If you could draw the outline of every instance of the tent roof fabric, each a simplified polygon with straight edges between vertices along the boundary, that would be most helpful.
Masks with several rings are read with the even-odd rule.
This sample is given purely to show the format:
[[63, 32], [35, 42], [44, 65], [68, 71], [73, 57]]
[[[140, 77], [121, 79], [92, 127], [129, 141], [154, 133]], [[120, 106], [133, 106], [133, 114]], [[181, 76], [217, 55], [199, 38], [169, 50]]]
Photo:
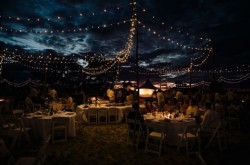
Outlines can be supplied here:
[[148, 78], [145, 83], [139, 87], [142, 88], [155, 89], [157, 89], [151, 82]]

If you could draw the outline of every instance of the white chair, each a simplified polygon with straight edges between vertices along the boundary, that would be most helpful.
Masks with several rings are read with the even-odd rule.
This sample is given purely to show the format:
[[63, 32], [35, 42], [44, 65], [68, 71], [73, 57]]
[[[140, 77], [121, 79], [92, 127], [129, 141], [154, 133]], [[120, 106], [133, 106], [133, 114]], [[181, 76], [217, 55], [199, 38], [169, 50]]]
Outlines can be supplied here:
[[22, 109], [13, 109], [12, 111], [14, 118], [15, 119], [19, 119], [24, 117], [24, 110]]
[[26, 139], [29, 143], [30, 145], [31, 143], [31, 142], [30, 138], [29, 133], [32, 129], [27, 127], [26, 128], [23, 121], [24, 111], [25, 110], [19, 109], [15, 109], [11, 112], [13, 112], [14, 118], [16, 121], [16, 125], [17, 125], [15, 129], [17, 131], [19, 131], [19, 137], [21, 142], [22, 135], [24, 134], [26, 138]]
[[194, 154], [199, 153], [200, 151], [200, 146], [201, 142], [199, 132], [200, 134], [200, 125], [196, 125], [196, 124], [194, 125], [190, 125], [186, 126], [186, 127], [183, 133], [178, 134], [178, 136], [180, 139], [177, 150], [180, 150], [183, 144], [183, 142], [185, 142], [186, 154], [188, 155], [193, 153]]
[[147, 135], [146, 136], [145, 151], [148, 152], [155, 153], [161, 156], [162, 151], [162, 147], [166, 148], [166, 136], [167, 138], [165, 127], [163, 124], [151, 122], [146, 122]]
[[76, 131], [79, 132], [80, 132], [80, 128], [82, 127], [79, 127], [83, 125], [83, 121], [82, 116], [81, 114], [76, 113], [75, 123], [76, 127]]
[[143, 131], [143, 126], [140, 120], [127, 119], [127, 124], [128, 128], [127, 133], [127, 145], [132, 145], [137, 149], [138, 149], [140, 144], [145, 142], [145, 137]]
[[19, 135], [19, 131], [17, 131], [13, 129], [0, 129], [0, 137], [4, 139], [6, 138], [9, 142], [10, 139], [10, 143], [9, 146], [7, 146], [11, 152], [14, 148], [15, 148], [17, 140]]
[[130, 111], [132, 111], [132, 109], [130, 108], [126, 108], [124, 111], [124, 115], [125, 123], [127, 123], [127, 117]]
[[33, 104], [33, 109], [32, 107], [33, 111], [33, 112], [40, 111], [42, 108], [41, 104]]
[[52, 117], [52, 144], [56, 142], [67, 142], [68, 134], [68, 127], [69, 119], [66, 117]]
[[47, 152], [46, 152], [48, 147], [49, 141], [50, 140], [46, 140], [46, 142], [45, 140], [40, 148], [38, 153], [36, 157], [22, 157], [17, 160], [15, 164], [16, 165], [41, 165], [45, 164], [47, 155], [46, 156]]
[[20, 109], [25, 109], [25, 105], [26, 106], [24, 101], [19, 101], [17, 104], [17, 108]]
[[[0, 154], [1, 163], [2, 164], [6, 164], [10, 165], [8, 164], [12, 164], [16, 161], [15, 160], [12, 154], [8, 148], [7, 147], [4, 140], [0, 138]], [[1, 159], [1, 158], [5, 158], [3, 159]]]
[[234, 129], [240, 129], [241, 125], [240, 117], [239, 112], [235, 112], [235, 111], [229, 108], [228, 109], [228, 115], [226, 119], [228, 121], [229, 127], [229, 128]]
[[34, 109], [33, 104], [25, 104], [25, 108], [26, 112], [31, 113], [35, 112], [34, 111], [33, 107]]
[[216, 127], [216, 128], [213, 129], [203, 128], [203, 131], [207, 133], [209, 135], [209, 139], [205, 147], [205, 150], [207, 150], [211, 145], [214, 140], [217, 140], [218, 148], [219, 146], [219, 151], [221, 151], [226, 148], [227, 148], [227, 144], [226, 129], [227, 122], [219, 122]]
[[98, 109], [98, 123], [102, 124], [101, 123], [107, 124], [107, 119], [108, 121], [107, 116], [107, 109]]
[[88, 111], [88, 124], [97, 124], [98, 122], [98, 109], [96, 108], [89, 108]]
[[109, 108], [108, 111], [108, 123], [117, 123], [118, 119], [118, 115], [117, 110], [116, 108]]
[[0, 113], [0, 128], [3, 129], [11, 129], [15, 128], [15, 124], [10, 122], [6, 120], [5, 119]]

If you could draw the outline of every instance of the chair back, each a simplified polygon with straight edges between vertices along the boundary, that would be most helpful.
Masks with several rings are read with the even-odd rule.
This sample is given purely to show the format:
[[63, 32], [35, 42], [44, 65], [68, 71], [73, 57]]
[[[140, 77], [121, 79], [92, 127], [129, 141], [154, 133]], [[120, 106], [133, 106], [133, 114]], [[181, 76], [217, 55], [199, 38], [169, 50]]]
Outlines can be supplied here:
[[22, 109], [15, 109], [11, 112], [13, 112], [13, 115], [15, 119], [18, 119], [23, 118], [24, 114], [24, 110]]
[[47, 153], [46, 151], [48, 147], [49, 143], [49, 141], [44, 141], [39, 151], [37, 156], [36, 157], [34, 162], [33, 165], [41, 165], [45, 164], [46, 158], [47, 157], [46, 153]]
[[117, 123], [118, 119], [118, 112], [116, 108], [109, 108], [108, 111], [108, 122], [111, 123]]
[[97, 124], [98, 122], [98, 118], [97, 120], [98, 116], [97, 118], [98, 110], [98, 108], [94, 108], [93, 107], [89, 108], [87, 112], [88, 112], [88, 124]]
[[33, 107], [33, 112], [41, 110], [42, 108], [41, 104], [34, 104]]
[[58, 125], [62, 126], [63, 125], [67, 126], [69, 121], [70, 120], [66, 117], [52, 117], [53, 126], [58, 126]]
[[[52, 145], [54, 142], [58, 142], [62, 141], [67, 142], [68, 127], [69, 119], [70, 118], [64, 117], [52, 117]], [[63, 137], [59, 138], [60, 139], [56, 138], [56, 134], [58, 133], [59, 134], [63, 133]]]
[[186, 137], [188, 132], [189, 133], [196, 136], [197, 137], [199, 137], [199, 133], [201, 128], [201, 126], [197, 124], [193, 124], [195, 125], [190, 125], [186, 126], [184, 133], [184, 134]]

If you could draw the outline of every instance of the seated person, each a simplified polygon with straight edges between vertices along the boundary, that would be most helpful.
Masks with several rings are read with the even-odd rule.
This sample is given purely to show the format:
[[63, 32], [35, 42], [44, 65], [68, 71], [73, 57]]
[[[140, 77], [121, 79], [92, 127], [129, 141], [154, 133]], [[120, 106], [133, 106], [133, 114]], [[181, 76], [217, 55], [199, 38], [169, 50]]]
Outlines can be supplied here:
[[183, 100], [185, 101], [180, 105], [180, 111], [185, 114], [186, 114], [186, 111], [189, 105], [189, 103], [188, 99]]
[[69, 105], [72, 105], [73, 103], [73, 98], [71, 96], [67, 95], [66, 96], [66, 101], [65, 99], [66, 102], [65, 103]]
[[172, 100], [168, 100], [164, 105], [164, 111], [167, 111], [171, 113], [176, 111], [177, 109], [176, 105], [174, 105]]
[[126, 97], [126, 104], [131, 105], [132, 105], [134, 97], [133, 93], [131, 91]]
[[65, 109], [67, 111], [73, 111], [74, 107], [73, 106], [74, 101], [73, 103], [73, 98], [71, 96], [67, 95], [66, 95], [64, 100], [65, 102], [65, 106], [66, 104]]
[[186, 116], [189, 116], [194, 117], [198, 116], [198, 109], [199, 111], [198, 105], [197, 105], [195, 100], [194, 99], [190, 99], [188, 108], [187, 108], [186, 112]]
[[146, 104], [145, 107], [144, 111], [143, 109], [143, 114], [156, 112], [157, 110], [156, 106], [155, 108], [154, 106], [150, 100], [147, 100], [145, 104]]
[[25, 107], [26, 105], [25, 111], [30, 112], [28, 113], [33, 112], [33, 108], [34, 104], [32, 100], [30, 93], [28, 96], [27, 94], [27, 97], [25, 99]]
[[202, 116], [201, 126], [205, 128], [216, 128], [216, 127], [221, 120], [220, 121], [220, 116], [218, 112], [211, 108], [211, 104], [209, 103], [205, 103], [205, 113], [203, 117]]
[[[134, 110], [129, 111], [128, 116], [127, 114], [127, 119], [133, 120], [135, 121], [139, 120], [141, 124], [142, 129], [145, 130], [144, 119], [144, 118], [142, 114], [139, 109], [139, 105], [138, 103], [134, 103], [132, 106], [132, 109]], [[134, 125], [133, 123], [129, 123], [129, 127], [132, 128], [134, 128]], [[137, 127], [134, 129], [138, 130], [138, 127]]]
[[48, 91], [48, 96], [49, 96], [51, 100], [56, 100], [57, 96], [57, 91], [53, 88], [49, 88]]

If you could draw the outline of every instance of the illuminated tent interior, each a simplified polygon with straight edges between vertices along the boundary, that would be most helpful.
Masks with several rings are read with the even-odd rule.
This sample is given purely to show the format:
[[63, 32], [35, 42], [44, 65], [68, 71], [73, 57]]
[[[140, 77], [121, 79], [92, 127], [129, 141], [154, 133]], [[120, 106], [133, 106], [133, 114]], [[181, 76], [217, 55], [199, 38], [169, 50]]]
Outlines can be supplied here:
[[144, 84], [139, 87], [139, 93], [140, 97], [145, 98], [152, 97], [153, 92], [157, 89], [159, 88], [157, 88], [153, 85], [149, 79], [147, 79]]

